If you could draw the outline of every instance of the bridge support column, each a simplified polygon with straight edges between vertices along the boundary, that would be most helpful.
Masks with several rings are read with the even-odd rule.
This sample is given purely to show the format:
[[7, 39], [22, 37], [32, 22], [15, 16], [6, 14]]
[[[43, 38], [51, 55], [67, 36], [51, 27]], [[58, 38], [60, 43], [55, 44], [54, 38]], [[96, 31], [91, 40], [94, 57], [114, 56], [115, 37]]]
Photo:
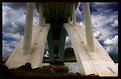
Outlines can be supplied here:
[[53, 44], [53, 39], [52, 32], [52, 28], [50, 28], [48, 34], [47, 38], [49, 51], [49, 55], [50, 63], [53, 63], [54, 61], [54, 57]]
[[85, 30], [87, 43], [88, 51], [93, 52], [94, 50], [94, 41], [93, 34], [91, 21], [90, 14], [89, 3], [82, 3], [82, 6], [84, 14], [84, 18]]
[[24, 34], [23, 48], [23, 54], [30, 54], [31, 50], [31, 45], [32, 35], [32, 31], [33, 17], [34, 3], [27, 3], [27, 8], [26, 21], [25, 29]]
[[65, 41], [67, 33], [65, 29], [65, 28], [62, 27], [60, 38], [60, 47], [59, 45], [60, 49], [59, 54], [60, 62], [64, 63], [64, 51]]
[[43, 18], [43, 8], [41, 3], [39, 3], [39, 25], [42, 26]]
[[75, 3], [73, 3], [72, 15], [72, 18], [73, 24], [76, 24], [76, 19], [75, 8]]

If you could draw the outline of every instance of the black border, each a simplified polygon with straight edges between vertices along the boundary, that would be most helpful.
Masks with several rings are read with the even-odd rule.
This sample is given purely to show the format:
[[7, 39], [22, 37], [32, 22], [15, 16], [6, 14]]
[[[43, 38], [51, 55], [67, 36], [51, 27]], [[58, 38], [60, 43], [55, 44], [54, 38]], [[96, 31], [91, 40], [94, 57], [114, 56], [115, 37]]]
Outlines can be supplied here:
[[[2, 60], [2, 2], [118, 2], [118, 0], [2, 0], [1, 4], [0, 2], [1, 6], [1, 13], [0, 11], [1, 15], [1, 45], [0, 60], [0, 70], [1, 70]], [[28, 79], [37, 79], [35, 78], [40, 79], [80, 79], [80, 78], [72, 78], [68, 77], [70, 78], [66, 77], [65, 78], [61, 77], [56, 77], [52, 78], [44, 77], [20, 77], [22, 76], [18, 77], [11, 77], [13, 76], [9, 77], [1, 77], [1, 71], [0, 72], [0, 79], [5, 79], [3, 78], [9, 79], [7, 78], [15, 79], [13, 78], [18, 79], [16, 78], [20, 79], [18, 78], [23, 79], [23, 78]], [[87, 78], [92, 79], [90, 78], [95, 79], [118, 79], [120, 77], [119, 73], [120, 75], [119, 71], [118, 70], [118, 74], [119, 72], [118, 77], [85, 77], [81, 78], [82, 79], [89, 79]], [[120, 50], [119, 49], [118, 56], [119, 57], [118, 60], [119, 58], [118, 65], [119, 70], [120, 70], [119, 66], [120, 68], [120, 52], [119, 54]], [[118, 23], [120, 23], [120, 19], [118, 17]], [[121, 34], [118, 34], [118, 38], [120, 35]], [[120, 32], [118, 29], [118, 33], [120, 33]], [[119, 40], [119, 44], [118, 45], [120, 44], [120, 40], [118, 39]], [[120, 16], [119, 13], [118, 14], [118, 16]], [[119, 3], [118, 6], [119, 8]], [[120, 26], [119, 24], [118, 27]], [[119, 12], [121, 11], [117, 11]], [[121, 28], [117, 28], [119, 29]]]
[[118, 0], [2, 0], [2, 2], [118, 2]]

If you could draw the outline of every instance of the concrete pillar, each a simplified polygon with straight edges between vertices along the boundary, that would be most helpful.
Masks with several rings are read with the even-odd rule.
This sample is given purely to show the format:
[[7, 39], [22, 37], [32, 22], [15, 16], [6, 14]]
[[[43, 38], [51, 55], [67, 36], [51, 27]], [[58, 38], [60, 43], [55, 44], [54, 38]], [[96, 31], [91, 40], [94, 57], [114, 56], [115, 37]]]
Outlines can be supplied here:
[[32, 35], [32, 31], [33, 17], [34, 3], [27, 3], [27, 10], [26, 19], [26, 23], [24, 33], [23, 47], [23, 54], [29, 54], [31, 51], [31, 45]]
[[65, 41], [67, 33], [65, 29], [65, 28], [62, 27], [60, 38], [60, 47], [59, 45], [60, 49], [59, 55], [60, 61], [60, 62], [64, 62], [64, 53]]
[[85, 27], [86, 37], [87, 43], [88, 51], [93, 52], [94, 50], [94, 43], [93, 34], [92, 27], [90, 14], [89, 3], [85, 2], [86, 3], [82, 3], [82, 6], [84, 14], [84, 21]]
[[42, 19], [42, 24], [46, 24], [46, 18], [44, 16]]
[[41, 3], [39, 3], [39, 25], [41, 26], [42, 25], [43, 17], [43, 8]]
[[53, 39], [52, 32], [52, 28], [50, 28], [48, 34], [47, 38], [49, 51], [49, 55], [50, 63], [53, 63], [54, 61], [54, 57], [53, 44]]
[[68, 21], [69, 25], [71, 22], [71, 18], [69, 16]]
[[72, 14], [72, 18], [73, 24], [76, 24], [76, 19], [75, 8], [75, 3], [73, 3]]

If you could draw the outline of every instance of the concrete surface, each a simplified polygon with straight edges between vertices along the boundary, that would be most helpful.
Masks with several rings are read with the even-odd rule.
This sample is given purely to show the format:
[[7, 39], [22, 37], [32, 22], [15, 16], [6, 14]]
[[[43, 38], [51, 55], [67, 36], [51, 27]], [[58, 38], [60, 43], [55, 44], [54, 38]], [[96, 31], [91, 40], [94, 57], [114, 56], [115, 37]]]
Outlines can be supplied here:
[[87, 49], [87, 45], [85, 32], [85, 28], [81, 26], [76, 24], [77, 25], [69, 24], [64, 24], [64, 26], [68, 33], [72, 44], [72, 46], [74, 49], [75, 55], [77, 60], [78, 66], [79, 64], [80, 73], [83, 74], [89, 75], [90, 74], [95, 74], [101, 76], [118, 76], [118, 74], [115, 63], [113, 61], [109, 56], [107, 52], [105, 50], [95, 38], [94, 37], [95, 52], [89, 52]]
[[45, 44], [47, 36], [48, 31], [50, 27], [48, 24], [46, 24], [40, 27], [39, 25], [33, 26], [32, 33], [32, 52], [29, 54], [24, 54], [23, 51], [23, 37], [21, 40], [18, 44], [15, 49], [11, 54], [8, 59], [6, 63], [5, 63], [8, 67], [9, 68], [16, 68], [20, 66], [25, 64], [26, 62], [30, 62], [32, 64], [32, 68], [35, 68], [41, 66], [43, 58]]

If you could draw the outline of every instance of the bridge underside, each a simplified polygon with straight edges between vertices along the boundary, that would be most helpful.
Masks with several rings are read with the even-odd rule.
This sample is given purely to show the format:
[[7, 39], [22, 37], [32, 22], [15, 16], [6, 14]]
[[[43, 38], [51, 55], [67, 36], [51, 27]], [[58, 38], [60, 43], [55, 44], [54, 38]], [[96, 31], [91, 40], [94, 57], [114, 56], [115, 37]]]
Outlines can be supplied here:
[[[95, 52], [90, 52], [87, 50], [86, 43], [85, 31], [83, 27], [79, 25], [75, 25], [75, 26], [68, 24], [63, 24], [64, 28], [62, 29], [66, 29], [67, 33], [68, 32], [70, 39], [72, 43], [72, 48], [73, 46], [74, 50], [78, 65], [79, 65], [80, 73], [82, 74], [86, 74], [86, 75], [90, 74], [94, 74], [102, 76], [116, 76], [118, 74], [117, 71], [116, 66], [112, 59], [109, 56], [105, 50], [95, 38], [95, 42], [94, 42], [96, 47], [95, 50], [96, 48]], [[23, 39], [20, 42], [14, 51], [11, 55], [6, 63], [6, 65], [10, 68], [16, 68], [26, 63], [26, 62], [30, 62], [31, 63], [33, 68], [34, 68], [42, 66], [42, 63], [44, 51], [45, 42], [47, 37], [47, 35], [49, 35], [48, 40], [49, 39], [48, 43], [51, 45], [52, 45], [51, 35], [48, 34], [50, 34], [51, 30], [49, 31], [50, 28], [48, 24], [47, 26], [42, 27], [36, 26], [33, 27], [32, 44], [32, 50], [31, 54], [27, 55], [24, 55], [22, 51]], [[51, 53], [49, 54], [53, 55], [52, 48], [54, 46], [49, 46], [50, 50], [49, 50]], [[50, 60], [53, 61], [53, 59], [54, 58], [50, 57]], [[39, 32], [39, 34], [38, 38], [36, 41], [35, 37], [36, 39]], [[61, 46], [64, 46], [64, 42], [63, 40], [63, 45]], [[35, 43], [33, 42], [38, 41]], [[62, 56], [64, 55], [60, 55]], [[64, 57], [60, 57], [62, 58]]]
[[[32, 68], [41, 67], [42, 65], [43, 58], [45, 46], [46, 39], [48, 43], [50, 62], [53, 63], [54, 61], [54, 55], [58, 55], [59, 59], [60, 62], [64, 62], [64, 48], [66, 35], [68, 34], [70, 38], [72, 45], [72, 46], [74, 49], [75, 54], [80, 71], [81, 74], [89, 75], [90, 74], [95, 74], [101, 76], [116, 76], [118, 75], [115, 63], [113, 61], [105, 50], [95, 38], [91, 35], [92, 31], [90, 27], [91, 27], [90, 19], [88, 15], [89, 15], [89, 13], [86, 6], [84, 6], [84, 13], [86, 14], [85, 28], [84, 28], [81, 26], [76, 24], [74, 20], [75, 20], [74, 8], [72, 3], [42, 3], [43, 8], [43, 15], [41, 15], [42, 12], [40, 12], [40, 16], [42, 19], [44, 16], [44, 20], [46, 20], [47, 21], [39, 24], [39, 25], [31, 27], [32, 28], [32, 32], [29, 26], [33, 26], [31, 25], [27, 25], [31, 20], [32, 22], [32, 16], [31, 18], [28, 16], [26, 24], [26, 27], [28, 27], [25, 32], [24, 39], [21, 39], [21, 40], [12, 53], [5, 64], [10, 68], [16, 68], [26, 63], [26, 62], [30, 62], [32, 66]], [[70, 21], [67, 21], [69, 17], [72, 19], [73, 23], [70, 23]], [[31, 8], [29, 13], [29, 11], [28, 10], [28, 15], [32, 15], [31, 12]], [[25, 53], [26, 50], [29, 50], [30, 52]], [[29, 46], [31, 45], [30, 49], [26, 47]], [[88, 49], [93, 49], [93, 48], [95, 49], [91, 51]], [[29, 31], [31, 31], [32, 35], [31, 36]], [[93, 43], [95, 47], [96, 48], [93, 47]], [[28, 42], [28, 38], [29, 40], [30, 42]], [[32, 43], [30, 40], [32, 39]], [[93, 40], [94, 38], [94, 42]], [[24, 51], [23, 49], [24, 47]]]
[[[71, 17], [72, 15], [73, 3], [71, 2], [48, 2], [44, 3], [41, 3], [41, 5], [43, 8], [42, 7], [43, 11], [43, 17], [47, 18], [46, 19], [46, 23], [55, 23], [53, 24], [58, 23], [67, 23], [68, 21], [68, 17]], [[36, 3], [37, 9], [39, 13], [39, 3]], [[75, 7], [77, 7], [78, 3], [75, 3]]]

